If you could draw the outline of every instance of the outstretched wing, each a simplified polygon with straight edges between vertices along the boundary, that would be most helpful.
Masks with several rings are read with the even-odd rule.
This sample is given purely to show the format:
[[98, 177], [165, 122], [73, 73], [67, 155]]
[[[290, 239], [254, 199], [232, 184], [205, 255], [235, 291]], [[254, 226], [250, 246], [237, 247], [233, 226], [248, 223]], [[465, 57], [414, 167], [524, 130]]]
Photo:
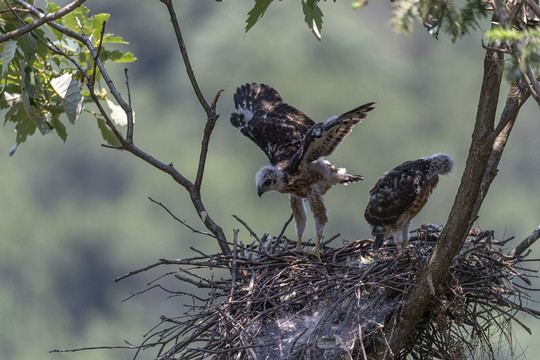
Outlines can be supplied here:
[[283, 102], [277, 91], [268, 85], [252, 83], [240, 86], [234, 95], [234, 100], [236, 112], [231, 114], [230, 122], [235, 127], [239, 129], [241, 133], [253, 141], [267, 156], [272, 164], [282, 168], [286, 166], [294, 155], [300, 148], [305, 135], [315, 123], [302, 112]]
[[353, 127], [367, 117], [367, 112], [374, 109], [374, 101], [360, 106], [337, 117], [330, 118], [323, 123], [319, 123], [310, 128], [304, 139], [301, 150], [295, 158], [291, 167], [296, 167], [303, 163], [307, 164], [321, 157], [327, 156], [331, 155], [347, 135], [352, 131]]
[[390, 225], [396, 223], [399, 217], [412, 207], [423, 193], [424, 186], [426, 186], [427, 179], [418, 160], [414, 161], [408, 161], [389, 171], [382, 176], [370, 191], [370, 200], [365, 211], [365, 219], [372, 225]]

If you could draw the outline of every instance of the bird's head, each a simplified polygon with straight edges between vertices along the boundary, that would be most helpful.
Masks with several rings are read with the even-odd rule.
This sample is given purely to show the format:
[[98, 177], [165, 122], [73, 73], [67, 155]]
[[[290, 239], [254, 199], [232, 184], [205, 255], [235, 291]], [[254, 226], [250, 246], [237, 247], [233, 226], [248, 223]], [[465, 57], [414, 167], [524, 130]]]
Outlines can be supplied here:
[[256, 177], [256, 184], [259, 197], [264, 193], [268, 191], [273, 190], [279, 191], [285, 187], [285, 174], [275, 166], [264, 166], [257, 172]]
[[439, 174], [440, 175], [444, 175], [450, 173], [453, 169], [454, 162], [453, 158], [449, 155], [444, 153], [437, 153], [425, 158], [425, 159], [430, 161], [429, 177]]

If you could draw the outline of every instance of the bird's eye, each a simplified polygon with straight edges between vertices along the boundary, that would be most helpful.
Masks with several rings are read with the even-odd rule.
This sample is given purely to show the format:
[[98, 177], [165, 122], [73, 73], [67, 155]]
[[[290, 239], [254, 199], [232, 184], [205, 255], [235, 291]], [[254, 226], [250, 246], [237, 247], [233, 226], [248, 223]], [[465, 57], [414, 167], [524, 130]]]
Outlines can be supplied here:
[[271, 186], [270, 185], [272, 182], [272, 180], [270, 179], [266, 179], [263, 184], [264, 188], [265, 187]]

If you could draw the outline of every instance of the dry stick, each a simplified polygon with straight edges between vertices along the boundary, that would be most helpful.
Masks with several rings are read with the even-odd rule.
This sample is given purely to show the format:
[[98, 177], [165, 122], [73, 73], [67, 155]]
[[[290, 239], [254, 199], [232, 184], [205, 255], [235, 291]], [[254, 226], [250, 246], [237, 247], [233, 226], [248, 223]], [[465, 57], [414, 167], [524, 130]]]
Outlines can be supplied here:
[[[270, 257], [272, 257], [268, 252], [263, 242], [249, 226], [248, 224], [236, 215], [232, 215], [235, 219], [243, 225], [257, 241], [260, 244], [262, 252], [267, 256]], [[266, 234], [265, 234], [266, 236], [268, 235]]]
[[[134, 120], [133, 116], [129, 117], [128, 115], [127, 120], [127, 125], [126, 140], [128, 143], [132, 143], [133, 141], [134, 124]], [[124, 70], [125, 78], [125, 82], [128, 95], [128, 104], [131, 109], [132, 107], [131, 92], [130, 88], [129, 83], [128, 69], [126, 67]]]
[[[91, 79], [92, 84], [95, 84], [96, 72], [97, 67], [97, 63], [96, 59], [99, 58], [103, 43], [103, 39], [105, 31], [106, 21], [102, 21], [102, 27], [100, 35], [100, 39], [98, 45], [98, 47], [94, 61], [93, 71]], [[84, 31], [82, 28], [81, 26], [81, 30]]]
[[50, 350], [49, 353], [59, 353], [76, 352], [81, 351], [92, 350], [109, 349], [107, 350], [116, 349], [128, 349], [132, 350], [139, 349], [142, 347], [140, 346], [136, 346], [132, 345], [130, 346], [103, 346], [91, 347], [87, 347], [72, 349], [58, 349]]
[[533, 244], [537, 241], [540, 236], [540, 226], [539, 226], [528, 236], [510, 252], [510, 256], [515, 257], [520, 255], [526, 250]]
[[160, 202], [157, 201], [150, 197], [148, 197], [149, 200], [163, 208], [171, 217], [186, 227], [194, 233], [200, 234], [212, 237], [212, 238], [217, 239], [216, 236], [210, 233], [201, 231], [194, 228], [189, 225], [188, 225], [186, 221], [180, 219], [171, 212], [165, 205]]

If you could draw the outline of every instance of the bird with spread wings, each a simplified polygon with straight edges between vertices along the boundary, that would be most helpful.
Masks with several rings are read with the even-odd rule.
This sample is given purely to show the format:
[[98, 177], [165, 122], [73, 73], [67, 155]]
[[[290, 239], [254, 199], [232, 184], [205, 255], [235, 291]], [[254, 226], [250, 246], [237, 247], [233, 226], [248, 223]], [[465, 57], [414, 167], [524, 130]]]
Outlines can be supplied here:
[[443, 153], [438, 153], [427, 157], [405, 162], [382, 175], [370, 191], [370, 199], [364, 214], [365, 218], [371, 227], [374, 238], [373, 249], [376, 250], [381, 247], [386, 237], [391, 234], [400, 254], [402, 243], [407, 249], [411, 221], [421, 210], [439, 181], [439, 176], [452, 172], [454, 161], [450, 155]]
[[234, 97], [236, 111], [231, 114], [230, 123], [253, 142], [267, 155], [271, 165], [264, 166], [256, 173], [256, 185], [259, 196], [268, 191], [274, 190], [283, 193], [288, 193], [291, 208], [294, 216], [296, 233], [298, 237], [296, 250], [301, 250], [302, 238], [307, 222], [306, 212], [303, 200], [307, 198], [314, 218], [316, 242], [312, 253], [320, 259], [320, 243], [328, 217], [322, 196], [335, 184], [348, 184], [362, 180], [363, 176], [347, 174], [345, 168], [338, 168], [321, 158], [331, 155], [343, 140], [361, 120], [367, 117], [367, 113], [375, 108], [373, 102], [367, 103], [341, 115], [332, 117], [321, 123], [316, 123], [302, 112], [283, 102], [277, 91], [268, 85], [252, 83], [238, 87]]

